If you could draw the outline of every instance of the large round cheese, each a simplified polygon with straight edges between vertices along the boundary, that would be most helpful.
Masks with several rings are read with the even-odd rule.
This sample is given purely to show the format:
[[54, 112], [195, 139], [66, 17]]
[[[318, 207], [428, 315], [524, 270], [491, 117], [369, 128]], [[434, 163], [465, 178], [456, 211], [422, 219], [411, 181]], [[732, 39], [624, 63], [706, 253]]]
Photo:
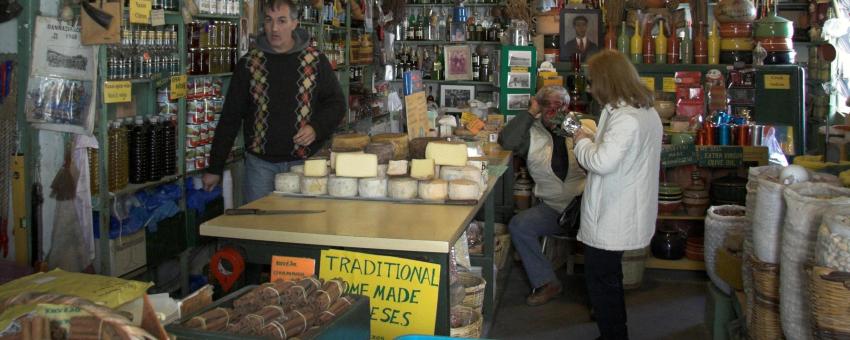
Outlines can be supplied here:
[[347, 134], [340, 134], [332, 136], [332, 148], [355, 148], [361, 150], [370, 142], [370, 138], [368, 135], [357, 133], [351, 133]]
[[304, 165], [294, 165], [290, 167], [290, 172], [294, 173], [301, 174], [303, 175], [304, 171]]
[[440, 174], [439, 178], [449, 181], [460, 179], [464, 179], [473, 181], [480, 186], [484, 186], [484, 180], [482, 175], [482, 171], [475, 167], [471, 166], [442, 166], [440, 169]]
[[275, 190], [280, 192], [287, 193], [300, 193], [300, 187], [301, 175], [297, 173], [291, 172], [287, 173], [282, 173], [276, 174], [275, 179]]
[[378, 134], [371, 137], [371, 142], [390, 142], [394, 147], [394, 151], [393, 160], [403, 160], [408, 158], [409, 142], [408, 135], [403, 133], [386, 133], [384, 134]]
[[363, 178], [359, 179], [359, 183], [358, 192], [360, 197], [371, 198], [383, 198], [387, 196], [387, 178], [376, 178]]
[[379, 164], [377, 167], [378, 173], [376, 177], [381, 178], [386, 178], [388, 174], [388, 165], [386, 164]]
[[448, 195], [449, 199], [454, 200], [474, 200], [478, 199], [479, 195], [479, 187], [477, 183], [473, 181], [465, 179], [457, 179], [449, 181], [448, 187]]
[[444, 180], [438, 179], [427, 181], [422, 181], [419, 183], [419, 187], [418, 191], [419, 197], [425, 200], [436, 201], [441, 201], [447, 199], [448, 182]]
[[409, 159], [425, 159], [426, 150], [428, 143], [432, 141], [440, 141], [445, 139], [436, 137], [421, 137], [410, 140], [409, 145]]
[[340, 177], [332, 175], [328, 179], [328, 195], [335, 197], [352, 197], [357, 196], [358, 190], [358, 179], [350, 177]]
[[301, 180], [301, 193], [308, 195], [326, 195], [328, 192], [328, 177], [315, 177], [303, 176]]
[[394, 199], [413, 199], [417, 197], [418, 189], [418, 180], [408, 177], [399, 177], [397, 178], [390, 178], [388, 181], [388, 188], [389, 196]]
[[386, 142], [371, 142], [365, 148], [363, 152], [377, 155], [378, 159], [378, 164], [387, 164], [392, 158], [393, 160], [394, 148], [393, 144]]
[[336, 160], [339, 154], [348, 153], [363, 153], [363, 149], [352, 148], [348, 147], [350, 148], [332, 148], [330, 151], [330, 167], [332, 170], [336, 168]]

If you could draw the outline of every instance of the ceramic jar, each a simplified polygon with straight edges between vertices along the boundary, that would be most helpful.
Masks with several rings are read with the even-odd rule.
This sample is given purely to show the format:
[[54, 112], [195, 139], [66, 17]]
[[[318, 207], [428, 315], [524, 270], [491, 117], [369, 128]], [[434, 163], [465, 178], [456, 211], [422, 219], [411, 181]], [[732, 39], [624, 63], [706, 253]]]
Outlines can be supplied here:
[[726, 205], [728, 204], [746, 206], [746, 187], [747, 179], [738, 176], [734, 174], [731, 174], [724, 177], [719, 178], [712, 181], [710, 189], [710, 196], [713, 205]]
[[755, 26], [754, 33], [757, 40], [767, 52], [767, 56], [764, 60], [764, 65], [791, 64], [795, 63], [796, 52], [795, 54], [792, 40], [794, 32], [793, 22], [779, 16], [774, 13], [771, 13], [758, 21]]
[[651, 250], [653, 255], [657, 258], [671, 260], [678, 260], [685, 256], [686, 240], [687, 242], [686, 234], [682, 231], [675, 227], [661, 227], [656, 232], [651, 241]]
[[683, 203], [689, 216], [704, 216], [706, 210], [710, 205], [710, 197], [704, 181], [700, 176], [699, 172], [696, 171], [691, 174], [692, 181], [691, 185], [683, 193]]
[[756, 17], [756, 8], [752, 1], [746, 0], [721, 0], [714, 6], [714, 15], [717, 21], [722, 24], [724, 23], [739, 22], [753, 22]]

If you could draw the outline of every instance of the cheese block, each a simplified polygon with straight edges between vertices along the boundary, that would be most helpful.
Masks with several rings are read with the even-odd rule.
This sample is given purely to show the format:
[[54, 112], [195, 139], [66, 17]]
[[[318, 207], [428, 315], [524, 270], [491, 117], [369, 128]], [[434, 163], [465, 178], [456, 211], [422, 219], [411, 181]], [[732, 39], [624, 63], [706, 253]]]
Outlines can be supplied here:
[[358, 179], [350, 177], [342, 177], [331, 175], [328, 179], [328, 195], [335, 197], [352, 197], [357, 196], [358, 190]]
[[328, 177], [313, 177], [303, 176], [301, 180], [301, 193], [308, 195], [326, 195], [328, 192]]
[[418, 191], [418, 180], [408, 177], [398, 177], [396, 178], [390, 178], [388, 181], [388, 189], [389, 197], [396, 199], [413, 199], [417, 197]]
[[387, 176], [388, 165], [386, 164], [379, 164], [377, 167], [378, 175], [375, 177], [382, 178], [386, 178]]
[[304, 166], [304, 175], [311, 177], [318, 177], [327, 176], [328, 172], [328, 160], [325, 158], [312, 158], [306, 160]]
[[436, 165], [465, 166], [468, 158], [466, 143], [462, 142], [434, 141], [427, 144], [425, 158], [434, 159]]
[[391, 160], [388, 165], [387, 175], [396, 176], [402, 176], [407, 175], [408, 171], [408, 160]]
[[470, 180], [482, 187], [484, 187], [486, 183], [483, 178], [481, 170], [471, 166], [464, 166], [460, 167], [454, 166], [443, 166], [440, 170], [440, 174], [439, 178], [445, 180], [450, 181], [458, 179], [465, 179]]
[[474, 181], [463, 179], [457, 179], [449, 181], [448, 188], [448, 195], [449, 199], [454, 200], [474, 200], [478, 199], [480, 190], [478, 184]]
[[304, 165], [294, 165], [290, 167], [290, 172], [304, 175]]
[[401, 133], [385, 133], [371, 136], [371, 142], [388, 142], [392, 144], [394, 148], [393, 160], [403, 160], [408, 158], [409, 142], [409, 138], [407, 134]]
[[383, 198], [387, 196], [387, 192], [388, 184], [386, 178], [359, 178], [358, 191], [360, 197], [371, 198]]
[[428, 143], [432, 141], [442, 141], [446, 139], [435, 137], [420, 137], [412, 139], [409, 143], [409, 159], [422, 159], [426, 158], [425, 153]]
[[441, 201], [447, 199], [448, 182], [444, 180], [438, 179], [427, 181], [420, 181], [418, 190], [418, 194], [421, 199], [432, 201]]
[[433, 159], [413, 159], [411, 162], [411, 168], [410, 173], [411, 177], [421, 180], [429, 180], [435, 178], [435, 167]]
[[342, 153], [364, 153], [363, 150], [358, 149], [354, 148], [335, 148], [330, 150], [330, 167], [333, 171], [335, 169], [336, 161], [337, 156]]
[[297, 173], [291, 172], [286, 173], [280, 173], [275, 175], [275, 191], [286, 193], [300, 193], [300, 187], [301, 175]]
[[365, 147], [364, 152], [367, 153], [374, 154], [378, 156], [378, 164], [387, 164], [392, 158], [393, 160], [394, 148], [393, 144], [386, 142], [371, 142]]
[[364, 153], [360, 154], [352, 153], [343, 153], [338, 155], [337, 154], [336, 167], [336, 175], [344, 177], [355, 177], [359, 178], [368, 177], [377, 177], [378, 173], [377, 166], [377, 156], [373, 154], [368, 154]]
[[349, 133], [347, 134], [337, 134], [332, 137], [332, 143], [331, 148], [355, 148], [361, 150], [370, 142], [370, 138], [368, 135], [357, 133]]

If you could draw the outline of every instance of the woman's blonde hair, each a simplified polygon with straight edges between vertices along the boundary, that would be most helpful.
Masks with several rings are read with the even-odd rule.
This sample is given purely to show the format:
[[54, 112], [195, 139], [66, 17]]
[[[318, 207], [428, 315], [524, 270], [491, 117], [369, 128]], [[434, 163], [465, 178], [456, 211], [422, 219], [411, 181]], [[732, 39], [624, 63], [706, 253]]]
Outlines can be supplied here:
[[591, 93], [601, 105], [609, 104], [615, 108], [622, 101], [634, 107], [647, 108], [654, 106], [654, 93], [640, 81], [637, 71], [625, 55], [615, 50], [605, 49], [592, 56], [588, 61], [588, 75], [592, 83]]

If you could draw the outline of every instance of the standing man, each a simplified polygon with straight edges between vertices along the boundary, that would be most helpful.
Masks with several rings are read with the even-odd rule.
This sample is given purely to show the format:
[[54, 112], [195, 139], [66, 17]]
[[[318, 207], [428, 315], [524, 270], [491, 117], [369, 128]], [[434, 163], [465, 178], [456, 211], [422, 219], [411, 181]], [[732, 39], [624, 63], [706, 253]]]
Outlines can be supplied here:
[[576, 54], [580, 54], [580, 61], [587, 60], [587, 57], [592, 55], [598, 51], [598, 47], [596, 43], [587, 37], [588, 24], [589, 22], [586, 16], [580, 15], [573, 18], [572, 23], [575, 33], [575, 38], [566, 43], [564, 52], [562, 55], [569, 59], [567, 60], [571, 62]]
[[246, 151], [245, 160], [245, 176], [243, 193], [247, 203], [262, 197], [274, 190], [274, 178], [277, 173], [285, 172], [316, 152], [332, 134], [346, 112], [346, 103], [338, 81], [325, 55], [309, 45], [309, 33], [298, 25], [296, 8], [291, 0], [266, 0], [264, 6], [264, 31], [257, 38], [256, 46], [240, 60], [234, 73], [226, 96], [222, 115], [216, 130], [211, 152], [210, 164], [203, 178], [204, 189], [210, 190], [220, 182], [222, 172], [240, 126], [242, 126]]

